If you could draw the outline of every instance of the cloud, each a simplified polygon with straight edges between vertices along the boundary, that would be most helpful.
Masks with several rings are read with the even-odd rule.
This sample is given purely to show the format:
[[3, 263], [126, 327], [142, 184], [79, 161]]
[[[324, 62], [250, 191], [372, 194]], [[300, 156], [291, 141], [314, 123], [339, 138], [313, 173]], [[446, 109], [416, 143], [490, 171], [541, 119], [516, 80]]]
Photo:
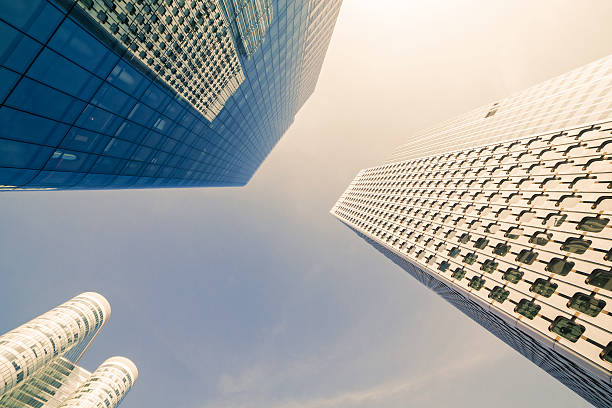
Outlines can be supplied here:
[[[410, 376], [377, 384], [367, 388], [343, 391], [332, 395], [301, 400], [253, 401], [217, 401], [211, 405], [207, 404], [201, 408], [213, 407], [217, 408], [234, 407], [250, 407], [259, 406], [269, 408], [345, 408], [361, 406], [382, 406], [386, 401], [399, 399], [403, 396], [409, 394], [413, 396], [416, 392], [431, 390], [431, 383], [449, 383], [461, 376], [469, 375], [470, 371], [478, 370], [483, 367], [497, 364], [503, 359], [509, 356], [505, 354], [493, 354], [485, 352], [477, 354], [472, 353], [445, 364], [432, 364], [432, 367], [441, 367], [425, 374], [421, 371]], [[238, 379], [228, 376], [222, 376], [219, 383], [220, 391], [224, 393], [239, 391], [244, 391], [266, 375], [260, 370], [247, 370]]]

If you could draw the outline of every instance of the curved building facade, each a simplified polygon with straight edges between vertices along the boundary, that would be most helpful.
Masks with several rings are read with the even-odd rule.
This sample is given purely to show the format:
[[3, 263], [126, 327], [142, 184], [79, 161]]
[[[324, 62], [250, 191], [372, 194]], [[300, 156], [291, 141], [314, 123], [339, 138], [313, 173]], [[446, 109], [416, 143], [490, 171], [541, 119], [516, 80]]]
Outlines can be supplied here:
[[121, 357], [114, 357], [104, 362], [93, 374], [76, 365], [80, 358], [110, 317], [111, 310], [109, 302], [101, 295], [93, 292], [87, 292], [77, 296], [23, 325], [5, 334], [0, 337], [0, 408], [17, 408], [98, 407], [104, 405], [110, 408], [118, 405], [135, 382], [138, 372], [135, 365], [128, 359]]
[[87, 380], [74, 392], [70, 398], [60, 405], [60, 408], [96, 408], [100, 406], [100, 402], [104, 402], [107, 408], [113, 408], [119, 405], [138, 377], [138, 371], [133, 362], [126, 358], [122, 357], [114, 357], [107, 360], [96, 369]]
[[5, 334], [0, 337], [0, 395], [21, 383], [40, 368], [57, 357], [68, 353], [79, 346], [83, 350], [87, 346], [86, 341], [90, 341], [106, 322], [110, 314], [110, 305], [101, 295], [94, 293], [85, 293], [74, 298], [21, 326]]

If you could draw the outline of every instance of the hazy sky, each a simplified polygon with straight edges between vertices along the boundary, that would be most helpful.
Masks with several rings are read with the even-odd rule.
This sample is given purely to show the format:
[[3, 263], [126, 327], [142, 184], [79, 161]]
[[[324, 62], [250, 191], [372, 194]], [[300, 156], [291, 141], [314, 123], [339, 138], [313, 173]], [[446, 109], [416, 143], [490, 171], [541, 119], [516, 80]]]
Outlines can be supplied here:
[[111, 301], [113, 316], [81, 363], [91, 370], [112, 354], [132, 358], [140, 369], [140, 379], [121, 407], [234, 408], [491, 407], [539, 406], [584, 407], [586, 402], [411, 278], [327, 213], [359, 169], [379, 163], [416, 131], [607, 55], [612, 45], [612, 1], [597, 1], [443, 1], [347, 0], [343, 5], [317, 88], [291, 127], [246, 188], [225, 189], [11, 193], [0, 194], [0, 334], [85, 290], [99, 291]]

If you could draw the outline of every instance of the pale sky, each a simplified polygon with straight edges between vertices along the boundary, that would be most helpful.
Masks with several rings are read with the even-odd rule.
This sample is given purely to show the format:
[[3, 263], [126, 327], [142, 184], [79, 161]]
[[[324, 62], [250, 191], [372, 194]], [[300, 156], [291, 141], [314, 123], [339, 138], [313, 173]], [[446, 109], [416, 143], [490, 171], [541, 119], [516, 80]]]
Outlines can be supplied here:
[[110, 300], [114, 314], [83, 360], [83, 366], [91, 370], [111, 355], [126, 355], [138, 365], [141, 377], [121, 407], [226, 408], [287, 408], [506, 407], [525, 406], [586, 407], [585, 401], [417, 282], [327, 213], [359, 169], [378, 164], [416, 131], [607, 55], [612, 49], [612, 1], [599, 1], [436, 1], [346, 0], [343, 5], [316, 91], [247, 187], [226, 189], [4, 193], [0, 196], [0, 334], [85, 290], [99, 291]]

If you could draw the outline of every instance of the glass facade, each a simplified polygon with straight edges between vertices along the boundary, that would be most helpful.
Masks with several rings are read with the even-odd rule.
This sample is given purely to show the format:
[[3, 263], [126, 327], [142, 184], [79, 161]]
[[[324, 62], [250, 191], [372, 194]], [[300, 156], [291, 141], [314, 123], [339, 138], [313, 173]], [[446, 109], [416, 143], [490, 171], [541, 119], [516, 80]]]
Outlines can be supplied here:
[[103, 406], [113, 408], [119, 405], [138, 377], [138, 370], [130, 360], [122, 357], [114, 357], [104, 362], [93, 374], [76, 365], [83, 353], [110, 317], [110, 305], [104, 297], [96, 293], [88, 292], [77, 296], [61, 305], [0, 337], [0, 406], [6, 408], [95, 408]]
[[[612, 256], [612, 230], [608, 224], [612, 213], [609, 176], [612, 172], [612, 95], [609, 91], [612, 77], [612, 57], [608, 57], [523, 92], [491, 107], [480, 108], [449, 123], [417, 136], [420, 143], [413, 142], [399, 149], [393, 159], [382, 165], [362, 170], [331, 210], [332, 214], [405, 269], [503, 340], [596, 406], [609, 406], [612, 399], [612, 364], [609, 358], [612, 339], [612, 284]], [[569, 102], [583, 101], [594, 105], [550, 104], [545, 112], [539, 108], [564, 94]], [[476, 135], [487, 130], [487, 137], [479, 143], [477, 138], [460, 140], [471, 128]], [[535, 128], [549, 129], [542, 133], [527, 133]], [[444, 149], [453, 138], [458, 138], [451, 148]], [[563, 123], [580, 125], [558, 128]], [[564, 117], [568, 110], [576, 116]], [[538, 108], [530, 115], [529, 108]]]
[[[190, 45], [187, 31], [182, 42], [177, 39], [185, 24], [174, 21], [187, 10], [194, 16], [213, 3], [223, 7], [224, 2], [171, 0], [115, 1], [30, 0], [26, 2], [0, 0], [0, 121], [0, 190], [98, 189], [227, 186], [238, 186], [246, 184], [292, 122], [297, 111], [313, 91], [341, 4], [339, 0], [321, 1], [271, 0], [272, 11], [267, 11], [268, 1], [258, 1], [242, 19], [264, 21], [250, 37], [252, 55], [231, 51], [244, 40], [233, 38], [231, 46], [214, 50], [216, 58], [224, 61], [224, 51], [231, 62], [235, 56], [245, 78], [235, 90], [223, 81], [209, 82], [198, 79], [199, 89], [180, 70], [191, 62], [211, 62], [212, 57], [193, 59], [189, 53], [214, 51], [198, 43]], [[226, 89], [227, 98], [210, 122], [195, 104], [206, 86], [216, 87], [218, 95]], [[169, 19], [164, 30], [173, 32], [166, 40], [146, 32], [151, 24], [153, 14], [145, 16], [145, 4], [164, 6], [164, 13], [159, 12], [157, 18]], [[154, 52], [162, 50], [161, 41], [176, 59], [164, 69]], [[265, 10], [272, 19], [263, 32], [266, 19], [251, 10]], [[117, 36], [113, 32], [112, 23], [117, 25]]]

